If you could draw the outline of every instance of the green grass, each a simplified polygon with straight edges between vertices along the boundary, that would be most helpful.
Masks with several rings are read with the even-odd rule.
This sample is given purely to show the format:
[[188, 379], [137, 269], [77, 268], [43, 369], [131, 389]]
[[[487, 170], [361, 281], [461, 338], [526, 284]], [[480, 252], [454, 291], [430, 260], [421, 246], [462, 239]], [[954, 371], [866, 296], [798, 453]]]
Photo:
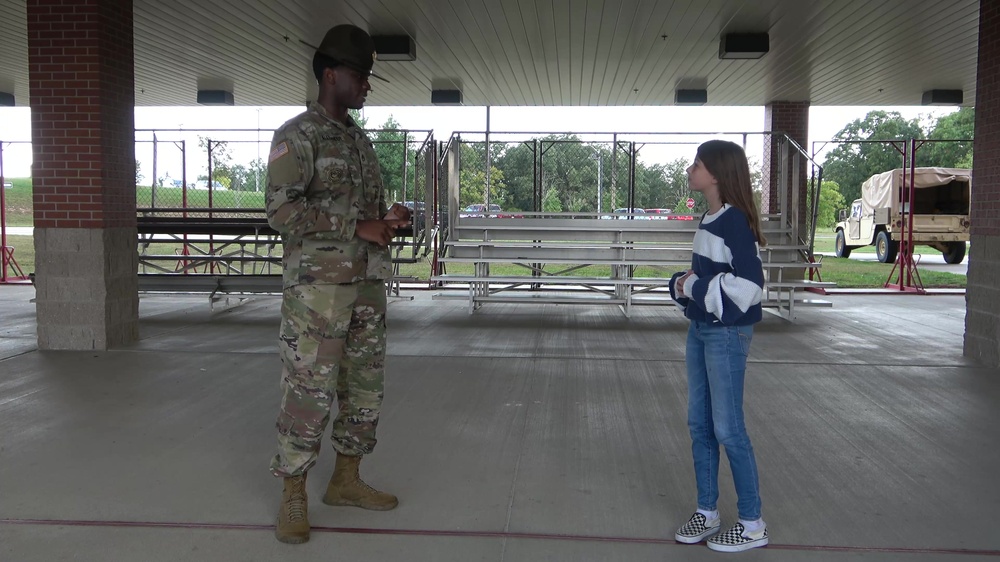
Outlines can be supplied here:
[[[32, 236], [17, 236], [7, 235], [7, 244], [14, 249], [13, 257], [20, 267], [24, 275], [27, 275], [34, 271], [35, 259], [35, 254]], [[9, 276], [14, 276], [18, 273], [9, 268], [5, 273]]]
[[[863, 262], [845, 258], [825, 257], [822, 261], [822, 265], [819, 271], [823, 281], [836, 282], [838, 288], [882, 288], [889, 278], [890, 273], [893, 273], [893, 284], [898, 278], [898, 269], [894, 271], [894, 264], [884, 264], [877, 262]], [[924, 287], [929, 288], [966, 288], [967, 279], [965, 275], [936, 271], [918, 267], [917, 271]]]
[[31, 178], [4, 178], [13, 184], [12, 188], [4, 190], [6, 224], [9, 226], [31, 226], [33, 223], [33, 211], [32, 188]]
[[[820, 270], [821, 280], [836, 282], [839, 288], [878, 288], [885, 284], [894, 265], [875, 262], [861, 262], [855, 260], [825, 257]], [[925, 288], [964, 288], [966, 284], [966, 276], [952, 273], [918, 269], [920, 277]], [[26, 275], [34, 270], [35, 255], [31, 236], [8, 236], [8, 244], [14, 248], [14, 256]], [[400, 264], [399, 276], [427, 280], [430, 274], [430, 262], [425, 260], [412, 264]], [[491, 270], [494, 275], [524, 275], [526, 270], [517, 266], [505, 264], [495, 264]], [[642, 277], [670, 276], [674, 270], [647, 268], [637, 268], [635, 276]], [[606, 276], [610, 273], [607, 267], [593, 266], [575, 271], [572, 275], [591, 276]], [[174, 254], [177, 246], [169, 244], [154, 244], [146, 251], [151, 254], [169, 255]], [[448, 273], [455, 274], [473, 274], [472, 264], [449, 264]], [[166, 263], [162, 265], [170, 267], [176, 264]], [[8, 275], [14, 274], [8, 270]]]
[[[854, 260], [824, 257], [820, 271], [821, 280], [836, 282], [838, 288], [880, 288], [884, 286], [894, 265], [875, 262], [862, 262]], [[965, 288], [967, 279], [965, 275], [922, 269], [917, 269], [925, 288]], [[409, 277], [426, 280], [430, 272], [430, 265], [426, 262], [414, 264], [404, 264], [400, 266], [400, 276]], [[492, 264], [491, 273], [498, 276], [511, 275], [526, 275], [527, 269], [507, 264]], [[644, 267], [637, 269], [634, 275], [638, 277], [668, 277], [678, 270]], [[608, 276], [608, 267], [593, 266], [575, 271], [571, 275], [590, 276]], [[473, 274], [472, 264], [448, 264], [448, 274]], [[893, 282], [897, 281], [894, 275]]]
[[[12, 188], [4, 190], [5, 206], [6, 226], [33, 226], [33, 207], [31, 178], [5, 178], [13, 184]], [[224, 208], [264, 209], [264, 192], [239, 192], [227, 190], [214, 190], [212, 194], [212, 206]], [[165, 208], [180, 207], [184, 204], [183, 190], [179, 188], [156, 188], [155, 194], [157, 207]], [[187, 206], [193, 208], [209, 207], [209, 191], [189, 189], [187, 193]], [[139, 186], [136, 192], [136, 208], [148, 208], [153, 206], [153, 188], [146, 186]]]
[[[817, 232], [814, 247], [814, 253], [826, 252], [830, 253], [835, 252], [835, 233], [831, 232], [827, 229], [822, 229]], [[866, 246], [852, 250], [852, 252], [861, 253], [875, 253], [875, 246]]]
[[[835, 281], [840, 288], [877, 288], [884, 286], [892, 273], [892, 283], [898, 282], [899, 274], [898, 268], [894, 272], [894, 264], [883, 264], [878, 262], [862, 261], [826, 256], [819, 271], [823, 281]], [[924, 288], [966, 288], [967, 279], [965, 275], [931, 270], [918, 267], [917, 271]], [[834, 252], [835, 236], [833, 232], [817, 233], [814, 249], [815, 253]], [[941, 252], [929, 246], [919, 245], [914, 247], [916, 253], [936, 255]], [[852, 249], [852, 254], [861, 253], [875, 253], [874, 245]]]
[[[209, 207], [209, 194], [211, 193], [213, 207], [227, 208], [256, 209], [261, 210], [265, 208], [264, 192], [243, 192], [218, 189], [214, 191], [187, 189], [187, 208], [202, 208]], [[164, 188], [158, 187], [155, 191], [155, 203], [157, 208], [178, 208], [183, 206], [184, 202], [183, 188]], [[139, 186], [136, 192], [137, 208], [148, 208], [153, 207], [153, 188], [145, 186]]]
[[[835, 282], [841, 288], [875, 288], [884, 286], [894, 265], [835, 258], [827, 256], [819, 272], [823, 280]], [[5, 190], [7, 226], [32, 226], [31, 178], [12, 178], [15, 187]], [[213, 193], [213, 203], [215, 207], [263, 208], [263, 193], [218, 190]], [[32, 236], [7, 236], [9, 245], [14, 248], [14, 256], [25, 275], [34, 271], [35, 257]], [[961, 288], [966, 286], [966, 276], [957, 274], [919, 269], [919, 275], [926, 288]], [[427, 280], [430, 275], [430, 264], [427, 259], [417, 263], [400, 265], [399, 276]], [[180, 206], [181, 188], [157, 188], [157, 206]], [[817, 233], [816, 252], [834, 252], [834, 234], [827, 232]], [[208, 190], [188, 190], [188, 204], [191, 208], [208, 206]], [[528, 270], [511, 264], [494, 264], [490, 270], [496, 275], [525, 275]], [[575, 271], [571, 275], [590, 276], [609, 276], [609, 267], [591, 266]], [[137, 189], [137, 207], [149, 207], [152, 202], [152, 190], [148, 186]], [[638, 277], [670, 276], [674, 271], [642, 267], [634, 273]], [[167, 244], [154, 244], [146, 252], [153, 254], [174, 254], [178, 246]], [[448, 264], [448, 274], [473, 274], [473, 264]], [[873, 247], [854, 249], [855, 253], [874, 252]], [[938, 252], [928, 247], [918, 247], [918, 251]]]

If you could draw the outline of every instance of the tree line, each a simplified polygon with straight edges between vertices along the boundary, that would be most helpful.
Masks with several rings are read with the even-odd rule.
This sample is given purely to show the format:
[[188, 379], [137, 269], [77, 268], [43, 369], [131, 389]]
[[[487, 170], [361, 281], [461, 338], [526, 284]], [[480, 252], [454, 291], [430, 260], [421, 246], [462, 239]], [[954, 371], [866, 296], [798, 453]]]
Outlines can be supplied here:
[[[486, 173], [486, 143], [465, 141], [460, 144], [459, 196], [461, 205], [492, 203], [508, 211], [603, 213], [622, 208], [666, 208], [688, 213], [685, 203], [690, 196], [686, 173], [690, 158], [650, 164], [632, 156], [629, 143], [590, 143], [570, 133], [516, 142], [490, 142], [489, 179]], [[917, 166], [971, 168], [974, 127], [974, 108], [965, 107], [925, 124], [919, 118], [905, 119], [899, 112], [873, 111], [843, 127], [831, 141], [834, 145], [822, 163], [824, 180], [820, 195], [818, 225], [824, 227], [833, 225], [837, 210], [860, 196], [860, 185], [870, 176], [902, 166], [901, 142], [911, 138], [923, 141], [917, 151]], [[423, 138], [407, 137], [392, 116], [371, 134], [390, 200], [422, 200], [414, 194], [424, 188], [424, 171], [416, 150]], [[225, 142], [213, 142], [213, 180], [234, 191], [263, 191], [267, 165], [259, 159], [246, 164], [235, 164]], [[751, 157], [751, 170], [755, 191], [761, 192], [761, 164]], [[696, 205], [690, 212], [698, 215], [707, 208], [701, 197], [695, 197]], [[366, 120], [355, 114], [359, 126], [366, 127]], [[634, 170], [634, 192], [628, 188]], [[206, 139], [202, 138], [198, 145], [206, 149]], [[205, 173], [197, 180], [208, 180]]]
[[[609, 143], [592, 143], [570, 133], [514, 142], [490, 142], [490, 178], [486, 178], [486, 143], [463, 141], [460, 145], [460, 173], [459, 200], [462, 205], [483, 203], [498, 204], [503, 210], [584, 213], [609, 213], [617, 209], [638, 208], [681, 209], [687, 214], [685, 203], [691, 193], [687, 183], [686, 169], [691, 162], [682, 158], [660, 163], [645, 163], [638, 156], [641, 148], [622, 142], [617, 147]], [[634, 172], [634, 191], [629, 187]], [[691, 213], [703, 210], [697, 206]]]
[[[506, 211], [576, 212], [580, 213], [609, 212], [619, 208], [680, 208], [689, 213], [684, 204], [690, 195], [685, 170], [691, 162], [680, 159], [665, 163], [647, 164], [637, 159], [635, 166], [635, 191], [630, 205], [630, 153], [627, 143], [621, 143], [616, 152], [609, 143], [587, 143], [574, 134], [548, 136], [521, 142], [490, 142], [489, 147], [489, 179], [487, 175], [486, 142], [460, 142], [459, 199], [461, 206], [490, 203]], [[379, 159], [388, 198], [394, 200], [413, 200], [423, 187], [423, 163], [415, 145], [423, 140], [411, 136], [408, 144], [397, 120], [391, 117], [370, 135]], [[708, 206], [698, 199], [694, 212], [706, 210]], [[760, 173], [758, 168], [753, 175], [759, 181]], [[356, 118], [363, 127], [364, 119]]]

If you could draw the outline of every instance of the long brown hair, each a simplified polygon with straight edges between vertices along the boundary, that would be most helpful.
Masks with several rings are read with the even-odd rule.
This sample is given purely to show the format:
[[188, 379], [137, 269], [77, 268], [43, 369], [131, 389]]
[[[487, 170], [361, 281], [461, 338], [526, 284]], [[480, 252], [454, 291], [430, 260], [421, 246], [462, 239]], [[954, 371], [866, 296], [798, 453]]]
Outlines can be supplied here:
[[720, 197], [723, 204], [727, 203], [743, 211], [747, 217], [751, 229], [758, 243], [763, 247], [767, 242], [761, 230], [759, 210], [753, 195], [748, 162], [744, 150], [737, 143], [721, 140], [710, 140], [700, 145], [697, 151], [697, 157], [718, 182]]

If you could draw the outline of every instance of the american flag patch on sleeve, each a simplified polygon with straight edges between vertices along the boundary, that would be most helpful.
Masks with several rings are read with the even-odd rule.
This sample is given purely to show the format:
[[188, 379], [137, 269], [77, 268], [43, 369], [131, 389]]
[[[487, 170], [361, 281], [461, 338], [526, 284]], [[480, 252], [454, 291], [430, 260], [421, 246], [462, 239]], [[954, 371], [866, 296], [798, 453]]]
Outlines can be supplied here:
[[287, 141], [283, 141], [273, 148], [269, 155], [269, 163], [274, 161], [279, 158], [285, 155], [289, 152]]

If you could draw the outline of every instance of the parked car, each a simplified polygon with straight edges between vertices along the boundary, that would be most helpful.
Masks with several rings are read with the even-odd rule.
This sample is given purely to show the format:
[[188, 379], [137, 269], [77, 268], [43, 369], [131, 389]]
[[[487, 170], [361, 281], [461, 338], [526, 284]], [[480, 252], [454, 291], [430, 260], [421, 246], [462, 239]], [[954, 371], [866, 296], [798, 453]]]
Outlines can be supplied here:
[[413, 213], [419, 212], [422, 213], [425, 211], [426, 206], [425, 202], [421, 201], [405, 201], [401, 203], [406, 207]]
[[12, 182], [8, 181], [4, 181], [3, 186], [4, 189], [9, 189], [13, 188], [13, 186]]
[[500, 218], [524, 218], [524, 215], [516, 212], [503, 211], [498, 204], [489, 204], [489, 214], [486, 214], [486, 206], [483, 204], [473, 204], [462, 209], [459, 213], [459, 217], [477, 217]]
[[[460, 217], [484, 217], [486, 212], [486, 204], [473, 204], [464, 208], [460, 213]], [[494, 217], [502, 211], [501, 207], [497, 204], [489, 204], [490, 217]]]
[[423, 229], [426, 221], [426, 203], [422, 201], [405, 201], [401, 203], [409, 209], [412, 217], [415, 229], [419, 231], [419, 230]]
[[[604, 215], [600, 218], [605, 218], [626, 219], [633, 218], [637, 220], [646, 220], [651, 217], [639, 216], [637, 215], [644, 215], [645, 213], [644, 209], [638, 208], [618, 208], [613, 211], [614, 217]], [[629, 214], [637, 216], [629, 217]]]
[[645, 209], [646, 213], [652, 215], [646, 218], [652, 219], [667, 220], [683, 220], [687, 221], [696, 219], [693, 215], [675, 214], [672, 209], [662, 208], [656, 208], [652, 209]]
[[672, 210], [668, 208], [649, 208], [645, 209], [644, 208], [645, 214], [654, 215], [647, 218], [651, 219], [658, 219], [663, 220], [669, 217], [663, 216], [655, 216], [658, 215], [666, 215], [671, 214]]

